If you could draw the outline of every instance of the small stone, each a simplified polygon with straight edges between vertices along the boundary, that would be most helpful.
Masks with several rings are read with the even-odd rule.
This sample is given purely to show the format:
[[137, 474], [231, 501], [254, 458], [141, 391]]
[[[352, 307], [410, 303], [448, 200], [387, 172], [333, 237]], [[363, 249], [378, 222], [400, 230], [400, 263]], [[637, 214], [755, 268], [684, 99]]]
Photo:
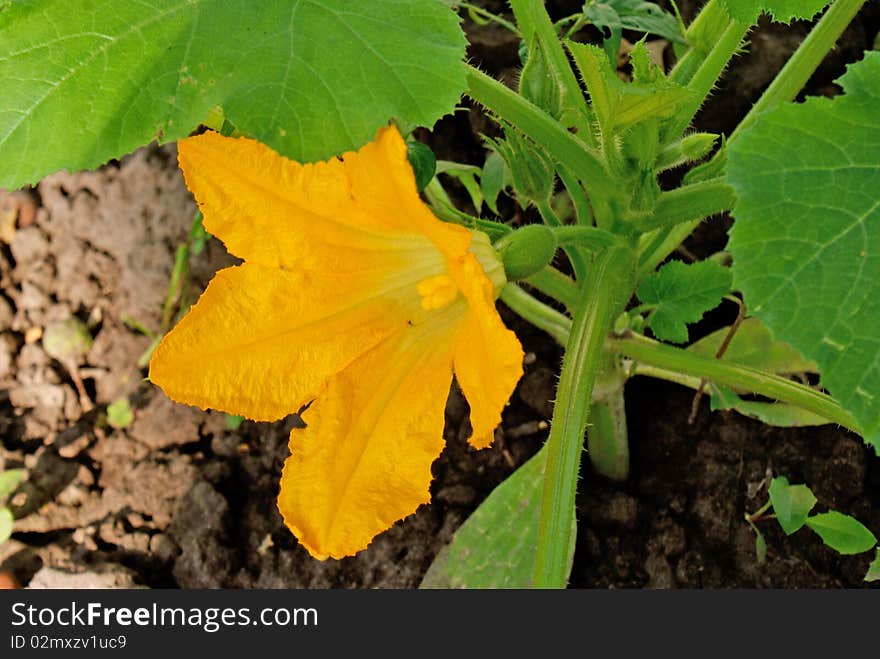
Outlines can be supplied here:
[[34, 344], [40, 340], [43, 335], [43, 328], [39, 326], [33, 326], [26, 329], [24, 335], [25, 344], [30, 345]]
[[149, 548], [150, 553], [158, 559], [164, 562], [173, 560], [179, 552], [179, 549], [175, 542], [166, 534], [162, 533], [154, 534], [150, 539]]

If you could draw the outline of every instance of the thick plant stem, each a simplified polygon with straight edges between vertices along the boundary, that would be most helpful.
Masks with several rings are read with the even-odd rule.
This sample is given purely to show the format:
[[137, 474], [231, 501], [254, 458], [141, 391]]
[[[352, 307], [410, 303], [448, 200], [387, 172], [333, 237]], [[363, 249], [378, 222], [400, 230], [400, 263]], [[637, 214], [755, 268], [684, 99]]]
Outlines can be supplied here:
[[559, 344], [564, 346], [568, 339], [571, 327], [571, 320], [562, 314], [540, 302], [524, 291], [521, 287], [514, 283], [507, 283], [502, 291], [500, 298], [509, 308], [532, 324], [550, 334]]
[[688, 84], [688, 88], [693, 94], [693, 99], [680, 110], [666, 132], [667, 138], [672, 139], [680, 136], [688, 127], [701, 106], [710, 93], [730, 61], [737, 52], [751, 25], [732, 21], [696, 71]]
[[702, 218], [676, 225], [669, 229], [656, 231], [646, 235], [645, 246], [644, 250], [640, 250], [638, 277], [640, 279], [651, 272], [695, 230], [702, 220]]
[[716, 0], [709, 0], [688, 27], [685, 36], [686, 41], [690, 48], [676, 63], [668, 75], [669, 80], [681, 85], [687, 85], [711, 50], [711, 45], [715, 43], [729, 24], [730, 20], [726, 12]]
[[563, 362], [549, 438], [547, 442], [548, 458], [540, 513], [534, 584], [538, 588], [565, 588], [570, 566], [567, 559], [571, 540], [571, 517], [573, 513], [580, 462], [595, 377], [603, 359], [603, 347], [613, 322], [633, 290], [634, 254], [627, 245], [614, 245], [598, 254], [581, 289], [580, 301], [576, 311]]
[[591, 111], [584, 97], [579, 83], [543, 3], [535, 0], [510, 0], [510, 5], [522, 34], [528, 44], [534, 38], [539, 41], [544, 52], [552, 75], [560, 86], [563, 106], [575, 110], [575, 126], [580, 136], [591, 146], [595, 146], [595, 140], [590, 124]]
[[719, 178], [684, 186], [661, 194], [653, 213], [649, 216], [634, 222], [634, 226], [642, 233], [657, 229], [668, 229], [676, 225], [687, 223], [690, 226], [706, 217], [732, 209], [735, 201], [734, 190], [723, 178]]
[[560, 245], [578, 245], [593, 251], [613, 245], [617, 240], [615, 235], [604, 230], [589, 226], [569, 225], [555, 228], [554, 232]]
[[835, 0], [752, 108], [730, 136], [729, 141], [735, 139], [739, 132], [753, 124], [759, 114], [780, 104], [794, 100], [867, 0]]
[[587, 226], [592, 225], [593, 221], [589, 201], [579, 181], [571, 173], [566, 167], [560, 165], [556, 168], [560, 178], [570, 197], [576, 213], [576, 221], [578, 225]]
[[[585, 258], [576, 244], [561, 245], [572, 266], [576, 280], [582, 279], [586, 272], [586, 263]], [[560, 228], [563, 226], [561, 221], [548, 201], [536, 203], [536, 206], [545, 224], [555, 229]]]
[[[604, 477], [620, 482], [625, 480], [629, 473], [629, 448], [624, 396], [625, 376], [616, 364], [610, 362], [608, 371], [600, 375], [595, 387], [593, 400], [590, 411], [587, 432], [588, 455], [595, 470]], [[606, 356], [616, 360], [616, 356]]]
[[859, 427], [855, 419], [830, 396], [785, 378], [749, 367], [722, 360], [708, 358], [637, 335], [624, 338], [611, 339], [608, 348], [639, 362], [670, 371], [707, 380], [737, 390], [746, 390], [783, 402], [793, 404], [858, 433]]
[[578, 303], [579, 296], [577, 284], [571, 278], [559, 271], [550, 267], [547, 267], [527, 278], [525, 282], [539, 291], [564, 304], [569, 311], [573, 311]]

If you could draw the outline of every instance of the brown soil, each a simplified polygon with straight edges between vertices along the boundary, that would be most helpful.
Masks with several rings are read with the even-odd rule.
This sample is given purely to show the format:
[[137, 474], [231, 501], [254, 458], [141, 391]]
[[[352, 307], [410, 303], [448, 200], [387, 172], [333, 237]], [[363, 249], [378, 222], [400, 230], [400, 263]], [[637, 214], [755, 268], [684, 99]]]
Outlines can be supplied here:
[[[33, 191], [0, 196], [0, 205], [17, 209], [18, 227], [0, 255], [0, 468], [27, 467], [30, 477], [11, 500], [17, 519], [13, 539], [0, 546], [0, 571], [12, 571], [22, 585], [83, 586], [334, 588], [415, 587], [437, 553], [477, 505], [545, 440], [561, 353], [553, 340], [501, 309], [505, 319], [520, 337], [528, 353], [526, 372], [505, 415], [494, 447], [477, 453], [465, 444], [467, 404], [454, 387], [446, 409], [446, 450], [434, 465], [433, 502], [376, 539], [366, 551], [343, 561], [314, 562], [283, 526], [274, 503], [293, 418], [273, 424], [245, 422], [235, 431], [227, 429], [225, 415], [173, 404], [147, 382], [137, 362], [150, 340], [122, 322], [129, 317], [156, 331], [176, 248], [188, 233], [195, 207], [175, 166], [174, 146], [146, 148], [95, 172], [47, 176]], [[871, 555], [840, 557], [805, 529], [788, 538], [772, 522], [761, 525], [768, 542], [767, 562], [757, 563], [753, 534], [742, 515], [763, 505], [772, 474], [810, 485], [821, 506], [854, 515], [875, 532], [880, 529], [880, 462], [855, 435], [833, 427], [778, 430], [730, 413], [711, 413], [705, 400], [694, 425], [687, 424], [691, 391], [638, 377], [627, 385], [627, 407], [633, 458], [632, 477], [618, 486], [585, 469], [578, 500], [579, 535], [571, 581], [573, 587], [663, 588], [672, 587], [860, 587]], [[701, 129], [729, 131], [804, 34], [807, 27], [763, 25], [752, 37], [752, 52], [736, 62], [698, 119]], [[494, 129], [476, 110], [443, 119], [432, 132], [418, 133], [441, 157], [480, 164], [483, 156], [477, 135]], [[870, 3], [810, 84], [811, 93], [833, 92], [832, 80], [874, 40], [880, 19], [877, 3]], [[62, 364], [45, 353], [39, 331], [73, 314], [88, 323], [95, 343], [79, 362]], [[493, 74], [514, 80], [517, 43], [502, 31], [467, 24], [472, 58]], [[728, 220], [707, 221], [686, 246], [702, 256], [723, 248]], [[203, 288], [215, 269], [231, 261], [217, 241], [192, 260], [194, 287]], [[135, 421], [122, 431], [107, 425], [105, 405], [125, 395], [132, 400]], [[734, 310], [723, 307], [693, 328], [692, 339], [730, 322]], [[687, 18], [695, 3], [679, 2]]]

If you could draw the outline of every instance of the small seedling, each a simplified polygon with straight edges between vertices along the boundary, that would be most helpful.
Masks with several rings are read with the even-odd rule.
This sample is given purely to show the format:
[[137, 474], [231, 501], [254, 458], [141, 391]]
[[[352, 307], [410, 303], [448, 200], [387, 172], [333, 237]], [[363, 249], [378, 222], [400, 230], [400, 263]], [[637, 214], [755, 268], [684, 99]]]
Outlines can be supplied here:
[[109, 425], [116, 429], [122, 429], [126, 428], [132, 423], [134, 416], [128, 399], [123, 397], [116, 400], [107, 406], [107, 420]]
[[[755, 523], [767, 519], [776, 519], [786, 535], [791, 535], [806, 526], [815, 532], [828, 547], [843, 555], [859, 554], [874, 548], [878, 540], [871, 531], [853, 517], [831, 510], [824, 513], [810, 514], [817, 501], [811, 490], [804, 484], [791, 485], [785, 476], [773, 478], [768, 493], [770, 499], [755, 513], [745, 515], [745, 519], [756, 533], [756, 551], [759, 562], [764, 562], [766, 555], [766, 542]], [[864, 580], [872, 580], [878, 578], [875, 572], [877, 567], [875, 559]]]

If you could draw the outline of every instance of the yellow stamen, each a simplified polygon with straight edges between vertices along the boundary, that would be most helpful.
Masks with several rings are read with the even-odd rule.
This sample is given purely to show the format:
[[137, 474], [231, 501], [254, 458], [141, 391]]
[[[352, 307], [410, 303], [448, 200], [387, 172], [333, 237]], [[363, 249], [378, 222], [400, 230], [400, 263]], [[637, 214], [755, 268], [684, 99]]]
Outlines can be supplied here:
[[425, 310], [434, 310], [442, 308], [446, 306], [455, 300], [458, 294], [458, 289], [451, 277], [445, 274], [441, 274], [426, 278], [419, 282], [417, 286], [418, 293], [422, 296], [421, 307]]

